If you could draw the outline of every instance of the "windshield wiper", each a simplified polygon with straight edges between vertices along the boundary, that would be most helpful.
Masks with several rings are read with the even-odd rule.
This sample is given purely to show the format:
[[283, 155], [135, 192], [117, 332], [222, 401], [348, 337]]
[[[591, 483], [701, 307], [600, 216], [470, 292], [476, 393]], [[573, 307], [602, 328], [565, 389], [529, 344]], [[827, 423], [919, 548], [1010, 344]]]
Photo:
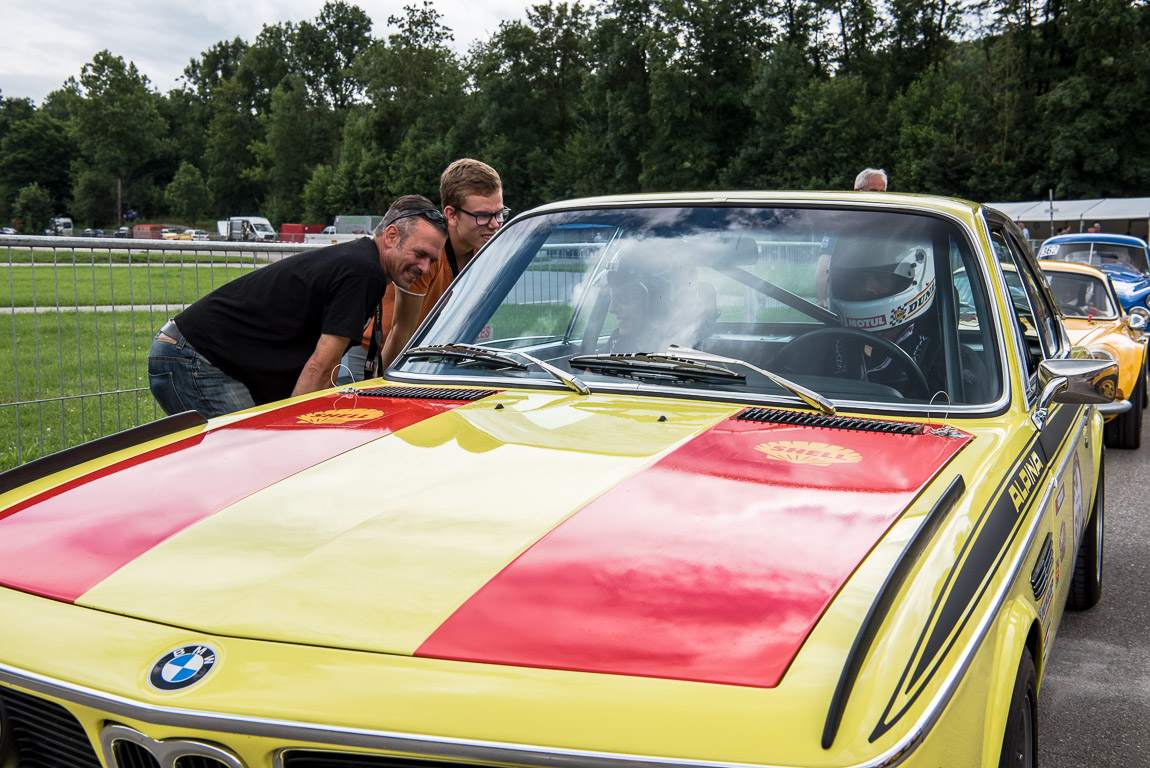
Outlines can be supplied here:
[[724, 368], [697, 361], [677, 359], [655, 353], [609, 353], [577, 356], [568, 360], [571, 366], [602, 374], [716, 382], [745, 381], [745, 376]]
[[698, 362], [708, 362], [742, 366], [761, 375], [800, 398], [803, 402], [827, 415], [835, 415], [836, 409], [832, 402], [820, 394], [778, 375], [741, 360], [726, 357], [674, 344], [668, 347], [667, 359], [676, 360], [688, 360]]
[[401, 353], [398, 359], [427, 358], [442, 357], [472, 360], [483, 363], [492, 363], [522, 371], [528, 370], [528, 366], [514, 358], [519, 357], [537, 366], [577, 393], [583, 395], [591, 394], [589, 388], [578, 378], [526, 353], [516, 350], [496, 350], [478, 345], [464, 344], [447, 344], [411, 348]]

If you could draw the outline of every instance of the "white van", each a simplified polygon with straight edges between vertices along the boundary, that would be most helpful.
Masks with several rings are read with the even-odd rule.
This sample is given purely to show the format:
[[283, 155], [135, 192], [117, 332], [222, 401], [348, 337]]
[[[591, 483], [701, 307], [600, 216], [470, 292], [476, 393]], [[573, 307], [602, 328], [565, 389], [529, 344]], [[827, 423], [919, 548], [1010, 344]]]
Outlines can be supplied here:
[[234, 216], [226, 220], [216, 222], [220, 236], [227, 240], [232, 241], [275, 242], [278, 235], [266, 217], [254, 216]]

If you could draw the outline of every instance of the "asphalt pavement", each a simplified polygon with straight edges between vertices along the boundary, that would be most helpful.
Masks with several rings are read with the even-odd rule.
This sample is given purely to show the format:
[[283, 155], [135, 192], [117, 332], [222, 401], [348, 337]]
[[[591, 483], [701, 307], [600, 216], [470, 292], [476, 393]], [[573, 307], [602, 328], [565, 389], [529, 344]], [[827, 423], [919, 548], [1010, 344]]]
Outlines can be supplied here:
[[1141, 768], [1150, 764], [1150, 547], [1150, 428], [1150, 414], [1144, 421], [1142, 448], [1133, 451], [1108, 449], [1106, 456], [1106, 519], [1102, 600], [1093, 608], [1084, 612], [1066, 611], [1052, 649], [1039, 697], [1039, 765], [1044, 768]]

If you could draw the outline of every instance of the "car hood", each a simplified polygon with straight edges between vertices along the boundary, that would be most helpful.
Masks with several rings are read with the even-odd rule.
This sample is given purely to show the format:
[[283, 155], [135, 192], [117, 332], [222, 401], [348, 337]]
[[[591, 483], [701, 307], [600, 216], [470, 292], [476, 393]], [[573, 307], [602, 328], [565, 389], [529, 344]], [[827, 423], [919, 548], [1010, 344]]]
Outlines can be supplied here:
[[1150, 291], [1150, 278], [1143, 274], [1125, 265], [1103, 265], [1100, 269], [1108, 274], [1120, 296], [1126, 296]]
[[788, 424], [795, 413], [721, 404], [600, 395], [382, 388], [385, 397], [322, 395], [179, 436], [49, 486], [0, 510], [0, 583], [46, 597], [206, 633], [436, 658], [770, 687], [776, 684], [833, 597], [911, 501], [969, 439], [938, 436], [915, 426], [863, 419], [805, 417], [808, 425]]
[[1114, 333], [1120, 326], [1120, 322], [1113, 320], [1093, 320], [1081, 318], [1064, 318], [1064, 326], [1071, 344], [1075, 346], [1089, 346], [1100, 341], [1110, 334]]

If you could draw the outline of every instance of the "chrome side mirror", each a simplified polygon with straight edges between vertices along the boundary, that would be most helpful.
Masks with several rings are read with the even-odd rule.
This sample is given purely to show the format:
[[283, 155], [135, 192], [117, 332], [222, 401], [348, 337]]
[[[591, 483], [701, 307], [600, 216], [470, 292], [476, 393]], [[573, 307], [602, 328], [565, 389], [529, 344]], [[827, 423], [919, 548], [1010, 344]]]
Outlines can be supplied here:
[[1126, 321], [1128, 326], [1133, 330], [1138, 331], [1144, 331], [1150, 322], [1150, 311], [1142, 307], [1132, 307], [1127, 313]]
[[1074, 404], [1100, 404], [1114, 402], [1118, 389], [1118, 364], [1110, 360], [1087, 358], [1072, 359], [1049, 359], [1039, 363], [1038, 382], [1041, 391], [1032, 419], [1039, 430], [1044, 426], [1050, 404], [1054, 402]]

